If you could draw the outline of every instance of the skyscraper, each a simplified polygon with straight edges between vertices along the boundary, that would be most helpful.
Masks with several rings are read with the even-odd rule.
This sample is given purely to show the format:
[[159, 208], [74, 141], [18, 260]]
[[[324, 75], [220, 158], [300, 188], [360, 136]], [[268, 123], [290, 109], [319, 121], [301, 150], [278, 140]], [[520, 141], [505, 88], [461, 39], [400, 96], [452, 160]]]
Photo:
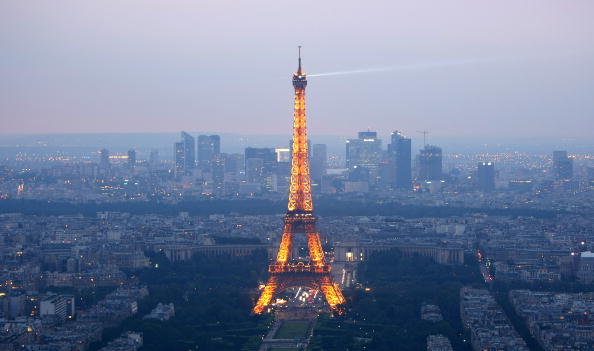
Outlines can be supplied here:
[[490, 192], [495, 190], [495, 174], [494, 163], [490, 162], [482, 162], [478, 164], [477, 173], [478, 184], [478, 189], [483, 192]]
[[100, 153], [100, 162], [99, 164], [100, 168], [104, 169], [108, 169], [110, 166], [109, 151], [106, 149], [101, 149], [99, 153]]
[[219, 153], [213, 159], [210, 166], [212, 171], [213, 187], [213, 191], [215, 195], [220, 196], [225, 195], [225, 163], [226, 159], [225, 159], [224, 155]]
[[391, 145], [390, 143], [389, 148], [390, 164], [392, 165], [394, 177], [394, 186], [398, 189], [410, 190], [412, 186], [412, 168], [411, 161], [412, 163], [411, 150], [411, 139], [406, 137], [400, 131], [396, 131], [391, 134]]
[[290, 148], [276, 148], [275, 150], [277, 157], [277, 162], [286, 162], [290, 163], [291, 161], [291, 154], [290, 156], [291, 151]]
[[157, 150], [153, 150], [150, 152], [149, 161], [149, 166], [153, 168], [154, 168], [158, 167], [159, 161], [159, 153]]
[[434, 181], [442, 179], [442, 150], [440, 147], [432, 145], [426, 145], [420, 152], [418, 159], [418, 180], [423, 181]]
[[109, 152], [107, 149], [101, 149], [99, 153], [100, 153], [100, 159], [99, 163], [98, 172], [99, 177], [104, 179], [109, 177], [111, 174], [111, 168]]
[[233, 176], [237, 177], [244, 170], [245, 160], [244, 155], [240, 154], [229, 154], [226, 156], [225, 165], [225, 171], [232, 174]]
[[187, 175], [191, 175], [192, 171], [195, 167], [195, 140], [192, 136], [187, 133], [182, 131], [181, 134], [181, 141], [176, 143], [174, 148], [175, 170], [175, 175], [178, 176]]
[[245, 170], [246, 178], [247, 182], [252, 183], [260, 183], [263, 181], [264, 173], [263, 158], [245, 158]]
[[181, 176], [185, 175], [185, 162], [184, 143], [182, 142], [176, 142], [174, 145], [174, 154], [175, 172], [175, 176]]
[[378, 176], [378, 169], [382, 154], [381, 145], [381, 140], [377, 138], [377, 132], [366, 131], [368, 132], [358, 132], [358, 139], [348, 139], [346, 143], [346, 162], [347, 168], [351, 171], [356, 168], [364, 167], [368, 170], [372, 181]]
[[128, 167], [132, 169], [133, 168], [135, 167], [136, 163], [136, 154], [135, 150], [132, 149], [128, 151]]
[[326, 174], [327, 166], [327, 146], [324, 144], [313, 144], [313, 151], [311, 159], [311, 174], [312, 182], [316, 184], [320, 184], [322, 177]]
[[573, 177], [573, 159], [567, 156], [567, 151], [553, 151], [553, 171], [556, 180], [571, 180]]
[[276, 148], [277, 160], [275, 173], [276, 179], [275, 178], [276, 188], [276, 192], [283, 192], [289, 190], [291, 171], [291, 161], [290, 148]]
[[220, 153], [220, 135], [199, 135], [198, 138], [197, 145], [198, 167], [204, 172], [211, 172], [211, 164]]
[[277, 161], [277, 155], [274, 148], [245, 148], [245, 172], [247, 181], [253, 183], [260, 183], [267, 187], [270, 191], [272, 184], [270, 184], [272, 176], [275, 173]]

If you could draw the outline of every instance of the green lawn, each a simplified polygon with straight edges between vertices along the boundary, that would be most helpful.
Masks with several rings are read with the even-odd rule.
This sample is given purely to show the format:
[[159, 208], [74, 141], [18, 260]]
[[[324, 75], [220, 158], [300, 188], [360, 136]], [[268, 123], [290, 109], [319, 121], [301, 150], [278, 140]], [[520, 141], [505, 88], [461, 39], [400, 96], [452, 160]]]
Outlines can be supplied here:
[[310, 322], [308, 321], [294, 321], [284, 321], [283, 323], [277, 332], [274, 338], [281, 339], [305, 338], [307, 332], [309, 328]]

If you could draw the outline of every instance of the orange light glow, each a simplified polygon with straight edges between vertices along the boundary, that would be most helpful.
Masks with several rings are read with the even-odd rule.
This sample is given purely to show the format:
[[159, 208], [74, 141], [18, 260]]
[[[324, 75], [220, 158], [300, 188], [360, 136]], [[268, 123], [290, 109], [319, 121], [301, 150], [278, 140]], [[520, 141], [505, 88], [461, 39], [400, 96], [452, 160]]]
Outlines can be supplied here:
[[292, 224], [289, 223], [285, 223], [284, 230], [281, 243], [277, 256], [277, 263], [283, 263], [287, 262], [290, 256], [290, 252], [292, 247], [293, 232], [292, 234]]
[[[322, 292], [330, 308], [337, 313], [342, 314], [345, 300], [338, 285], [334, 283], [330, 275], [331, 267], [326, 261], [319, 234], [316, 229], [316, 218], [313, 214], [313, 206], [309, 165], [308, 160], [308, 147], [305, 105], [305, 87], [307, 83], [305, 74], [301, 69], [301, 60], [299, 60], [299, 69], [293, 77], [293, 84], [295, 88], [295, 99], [293, 129], [291, 179], [288, 206], [288, 212], [284, 219], [284, 227], [280, 245], [275, 262], [269, 266], [270, 277], [265, 285], [260, 287], [260, 296], [253, 309], [253, 314], [260, 314], [264, 312], [274, 299], [276, 294], [289, 287], [300, 286], [306, 286]], [[306, 233], [309, 252], [309, 261], [296, 261], [291, 259], [292, 246], [295, 233], [302, 233], [301, 229]]]
[[305, 107], [305, 88], [295, 88], [295, 100], [293, 130], [292, 161], [290, 190], [288, 206], [288, 211], [305, 211], [309, 212], [313, 211], [313, 205], [311, 191], [311, 186], [308, 156], [308, 148], [307, 131]]

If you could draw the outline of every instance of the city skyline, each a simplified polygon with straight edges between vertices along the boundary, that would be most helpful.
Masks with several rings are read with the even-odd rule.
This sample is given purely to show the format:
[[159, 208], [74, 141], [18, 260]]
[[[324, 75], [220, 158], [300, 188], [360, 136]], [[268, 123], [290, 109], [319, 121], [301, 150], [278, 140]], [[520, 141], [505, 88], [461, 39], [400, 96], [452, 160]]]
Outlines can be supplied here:
[[[172, 345], [206, 345], [206, 349], [219, 349], [223, 340], [230, 350], [252, 345], [268, 351], [279, 347], [343, 350], [338, 331], [354, 346], [364, 339], [369, 349], [400, 349], [440, 351], [488, 349], [496, 347], [527, 351], [537, 341], [544, 345], [593, 346], [582, 330], [594, 326], [587, 318], [571, 318], [594, 312], [594, 305], [588, 295], [547, 293], [556, 297], [543, 305], [538, 290], [511, 290], [505, 299], [521, 315], [551, 313], [536, 324], [527, 319], [518, 322], [547, 332], [530, 336], [512, 322], [495, 295], [500, 288], [493, 280], [518, 288], [517, 282], [550, 284], [553, 289], [568, 283], [582, 291], [593, 281], [592, 198], [594, 187], [594, 157], [589, 154], [572, 154], [558, 147], [548, 154], [496, 153], [444, 154], [425, 130], [421, 131], [423, 146], [413, 159], [412, 139], [395, 129], [385, 141], [369, 128], [344, 141], [345, 159], [327, 153], [327, 144], [312, 144], [307, 132], [305, 93], [307, 82], [300, 60], [292, 80], [295, 91], [293, 137], [274, 148], [246, 147], [242, 155], [225, 153], [221, 136], [180, 132], [169, 146], [174, 161], [161, 161], [157, 150], [138, 152], [130, 138], [124, 138], [125, 154], [112, 153], [105, 146], [95, 155], [78, 146], [59, 150], [53, 155], [23, 146], [0, 164], [0, 242], [7, 245], [0, 256], [4, 269], [0, 283], [0, 316], [9, 321], [1, 336], [12, 351], [26, 346], [59, 346], [66, 351], [75, 336], [78, 345], [102, 342], [101, 351], [171, 349]], [[91, 304], [73, 288], [112, 287], [118, 288]], [[420, 322], [441, 322], [430, 329], [422, 325], [403, 337], [389, 329]], [[254, 325], [250, 336], [228, 336], [242, 318], [244, 326]], [[222, 338], [201, 324], [225, 318]], [[180, 323], [193, 326], [187, 333], [168, 335], [160, 331]], [[96, 336], [114, 323], [123, 327], [119, 337]], [[150, 327], [149, 320], [161, 320], [160, 328]], [[279, 211], [286, 210], [281, 229]], [[351, 320], [337, 319], [330, 316], [346, 315]], [[69, 289], [55, 294], [52, 287]]]
[[[520, 4], [508, 2], [484, 5], [462, 0], [454, 4], [380, 4], [376, 7], [339, 6], [331, 2], [323, 4], [304, 3], [304, 19], [309, 25], [302, 32], [285, 20], [293, 11], [283, 3], [269, 3], [261, 12], [256, 6], [233, 8], [224, 3], [207, 3], [200, 7], [181, 1], [166, 7], [156, 3], [98, 5], [63, 1], [64, 12], [49, 11], [50, 2], [41, 2], [35, 11], [22, 4], [3, 4], [0, 47], [6, 54], [0, 61], [0, 71], [5, 78], [0, 86], [2, 134], [141, 132], [176, 132], [180, 130], [203, 130], [205, 125], [222, 133], [290, 134], [285, 122], [290, 120], [291, 89], [283, 79], [298, 44], [304, 45], [312, 78], [316, 83], [308, 95], [312, 129], [324, 135], [349, 135], [358, 130], [430, 130], [442, 136], [591, 137], [591, 131], [582, 127], [590, 121], [594, 108], [588, 92], [593, 90], [592, 43], [593, 23], [586, 18], [594, 5], [583, 0], [564, 4], [531, 1]], [[362, 71], [366, 74], [315, 76], [326, 72]], [[366, 20], [367, 27], [353, 26], [360, 18]], [[329, 20], [325, 14], [332, 10], [335, 16]]]
[[553, 350], [594, 351], [594, 132], [588, 127], [594, 115], [594, 41], [593, 2], [540, 0], [485, 2], [462, 0], [447, 2], [258, 1], [247, 3], [224, 0], [119, 1], [39, 0], [34, 3], [8, 2], [0, 4], [0, 303], [0, 351], [149, 351], [216, 350], [303, 351], [386, 350], [412, 351]]

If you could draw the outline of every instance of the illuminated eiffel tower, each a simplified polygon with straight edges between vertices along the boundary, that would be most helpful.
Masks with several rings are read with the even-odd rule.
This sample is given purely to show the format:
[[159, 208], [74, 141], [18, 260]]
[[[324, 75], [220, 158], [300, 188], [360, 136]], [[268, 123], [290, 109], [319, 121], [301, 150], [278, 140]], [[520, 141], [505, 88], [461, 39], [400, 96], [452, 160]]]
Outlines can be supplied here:
[[[292, 156], [291, 179], [287, 213], [284, 218], [284, 227], [281, 244], [275, 262], [269, 266], [270, 276], [253, 310], [257, 314], [261, 314], [277, 294], [290, 287], [303, 286], [321, 291], [332, 310], [342, 314], [345, 300], [338, 286], [331, 278], [331, 266], [326, 263], [319, 234], [316, 230], [316, 223], [317, 219], [313, 214], [313, 207], [308, 156], [308, 145], [305, 106], [305, 88], [307, 84], [306, 76], [301, 67], [301, 58], [299, 49], [299, 67], [292, 80], [295, 91]], [[294, 236], [299, 233], [304, 233], [307, 239], [310, 260], [300, 261], [291, 258], [291, 254]]]

